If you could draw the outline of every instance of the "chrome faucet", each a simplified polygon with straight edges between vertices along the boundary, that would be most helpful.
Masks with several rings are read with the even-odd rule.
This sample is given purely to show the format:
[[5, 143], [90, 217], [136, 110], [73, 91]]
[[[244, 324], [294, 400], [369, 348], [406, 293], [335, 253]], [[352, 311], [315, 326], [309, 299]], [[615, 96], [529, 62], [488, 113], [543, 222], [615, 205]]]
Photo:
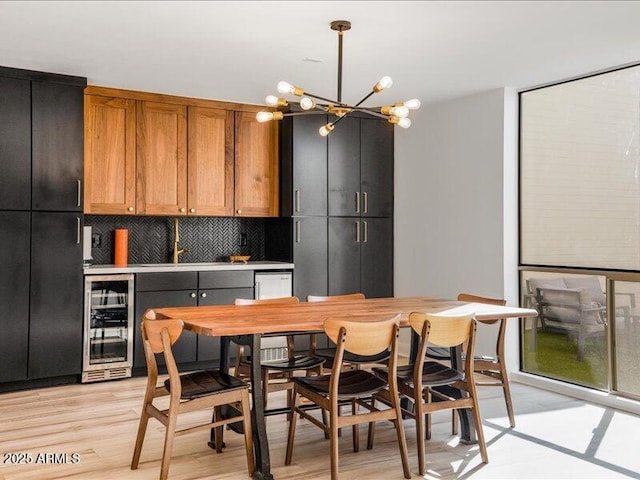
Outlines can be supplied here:
[[179, 219], [175, 217], [174, 222], [174, 242], [172, 254], [172, 262], [177, 264], [179, 261], [179, 256], [184, 253], [190, 251], [184, 248], [179, 248], [179, 240], [180, 242], [179, 233]]

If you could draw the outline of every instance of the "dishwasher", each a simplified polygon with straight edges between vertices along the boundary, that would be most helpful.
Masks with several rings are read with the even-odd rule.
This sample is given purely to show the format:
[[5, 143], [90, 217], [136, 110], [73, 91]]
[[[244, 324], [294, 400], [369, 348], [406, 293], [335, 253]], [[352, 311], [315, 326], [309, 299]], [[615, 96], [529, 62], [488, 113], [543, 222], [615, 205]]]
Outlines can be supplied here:
[[[260, 272], [255, 274], [255, 299], [266, 299], [288, 297], [292, 296], [292, 272]], [[263, 337], [261, 340], [261, 361], [265, 362], [283, 360], [288, 358], [287, 344], [285, 336], [276, 336], [274, 337]]]

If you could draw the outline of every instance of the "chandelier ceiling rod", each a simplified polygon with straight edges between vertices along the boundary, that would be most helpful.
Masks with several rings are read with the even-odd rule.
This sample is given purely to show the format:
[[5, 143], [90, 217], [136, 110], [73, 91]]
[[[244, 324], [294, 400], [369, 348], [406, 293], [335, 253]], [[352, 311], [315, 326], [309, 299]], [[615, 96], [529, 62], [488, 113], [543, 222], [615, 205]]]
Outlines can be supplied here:
[[[360, 106], [373, 95], [392, 86], [392, 79], [386, 76], [376, 83], [368, 93], [359, 102], [353, 105], [342, 102], [343, 58], [343, 33], [351, 29], [351, 22], [344, 20], [335, 20], [330, 23], [330, 28], [338, 33], [337, 101], [305, 91], [301, 88], [283, 81], [279, 82], [277, 88], [280, 93], [293, 95], [301, 98], [297, 104], [302, 110], [301, 112], [265, 111], [259, 112], [256, 116], [257, 122], [264, 122], [272, 120], [281, 120], [286, 116], [295, 116], [315, 113], [335, 115], [337, 118], [319, 129], [320, 135], [325, 136], [329, 134], [337, 123], [354, 112], [361, 112], [378, 118], [382, 118], [395, 125], [407, 128], [411, 125], [411, 120], [407, 118], [410, 110], [414, 110], [420, 107], [420, 100], [414, 99], [386, 106], [374, 107]], [[265, 99], [268, 106], [275, 107], [286, 107], [290, 104], [287, 99], [270, 95]], [[316, 100], [327, 103], [317, 103]]]

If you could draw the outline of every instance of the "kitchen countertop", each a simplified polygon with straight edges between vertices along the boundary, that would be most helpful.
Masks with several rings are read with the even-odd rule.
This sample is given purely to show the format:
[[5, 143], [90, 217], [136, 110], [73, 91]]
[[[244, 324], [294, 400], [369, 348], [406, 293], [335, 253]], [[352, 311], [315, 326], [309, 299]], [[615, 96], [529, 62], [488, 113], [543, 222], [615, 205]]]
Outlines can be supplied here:
[[100, 274], [139, 273], [191, 271], [217, 271], [240, 270], [270, 270], [293, 269], [294, 263], [271, 261], [250, 261], [246, 263], [214, 262], [183, 263], [131, 264], [126, 266], [104, 265], [95, 265], [85, 266], [83, 269], [85, 275]]

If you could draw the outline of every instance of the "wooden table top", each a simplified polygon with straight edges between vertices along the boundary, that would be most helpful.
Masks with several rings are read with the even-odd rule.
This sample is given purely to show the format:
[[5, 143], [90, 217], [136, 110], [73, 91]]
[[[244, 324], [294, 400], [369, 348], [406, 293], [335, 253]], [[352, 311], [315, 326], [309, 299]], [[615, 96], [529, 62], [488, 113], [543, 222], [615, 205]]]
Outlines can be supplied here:
[[154, 309], [158, 318], [171, 318], [183, 320], [186, 329], [202, 335], [213, 336], [226, 336], [256, 334], [279, 333], [291, 331], [322, 331], [324, 320], [329, 317], [338, 317], [379, 318], [401, 313], [401, 326], [408, 326], [408, 317], [411, 312], [442, 313], [451, 315], [473, 312], [479, 321], [486, 321], [504, 318], [532, 317], [537, 315], [537, 311], [532, 309], [463, 302], [432, 297], [394, 297], [336, 302], [302, 302], [298, 304], [280, 305], [252, 305], [240, 306], [230, 305], [187, 307], [173, 307]]

